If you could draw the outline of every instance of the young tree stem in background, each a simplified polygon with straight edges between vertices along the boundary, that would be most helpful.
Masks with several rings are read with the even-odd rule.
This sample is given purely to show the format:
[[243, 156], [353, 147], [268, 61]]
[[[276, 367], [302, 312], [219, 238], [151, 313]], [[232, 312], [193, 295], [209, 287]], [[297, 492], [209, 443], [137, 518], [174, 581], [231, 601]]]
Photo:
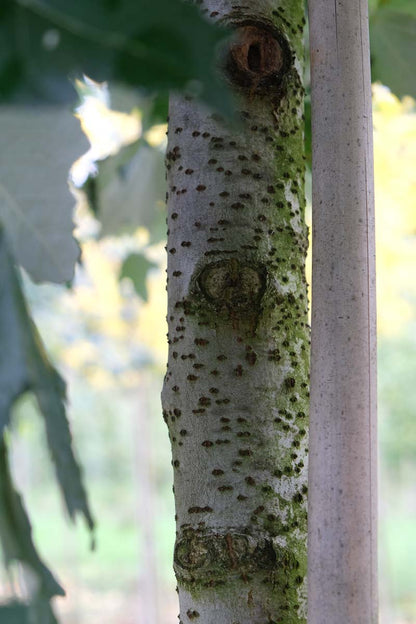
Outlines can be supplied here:
[[313, 281], [310, 457], [309, 558], [308, 575], [309, 597], [308, 624], [333, 624], [337, 622], [356, 624], [377, 623], [376, 516], [376, 325], [372, 129], [367, 0], [309, 0], [312, 89], [313, 200]]
[[237, 105], [234, 127], [190, 98], [171, 98], [167, 158], [168, 196], [168, 288], [169, 358], [163, 393], [163, 407], [172, 445], [177, 528], [174, 562], [180, 601], [180, 621], [184, 624], [194, 620], [202, 624], [298, 624], [306, 622], [306, 522], [309, 331], [307, 323], [307, 288], [304, 274], [307, 234], [304, 218], [303, 75], [303, 32], [305, 21], [303, 0], [259, 0], [248, 3], [212, 0], [202, 3], [210, 18], [221, 19], [235, 30], [235, 37], [224, 54], [222, 69], [235, 90]]

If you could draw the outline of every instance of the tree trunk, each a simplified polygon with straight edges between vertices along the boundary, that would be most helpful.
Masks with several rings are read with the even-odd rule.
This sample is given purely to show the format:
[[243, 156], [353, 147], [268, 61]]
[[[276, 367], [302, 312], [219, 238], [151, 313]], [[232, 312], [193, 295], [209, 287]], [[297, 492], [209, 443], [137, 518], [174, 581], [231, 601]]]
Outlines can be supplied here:
[[371, 93], [367, 0], [309, 0], [311, 53], [313, 170], [313, 274], [310, 459], [309, 570], [309, 624], [332, 624], [336, 622], [359, 624], [374, 624], [378, 621], [377, 612], [376, 396], [375, 265]]
[[168, 286], [169, 358], [162, 399], [172, 445], [177, 528], [174, 563], [178, 585], [181, 623], [196, 620], [202, 624], [293, 624], [306, 622], [306, 547], [307, 437], [309, 338], [307, 319], [307, 288], [304, 274], [307, 234], [304, 218], [303, 100], [303, 30], [305, 22], [303, 0], [232, 2], [213, 0], [203, 4], [211, 18], [223, 19], [237, 30], [223, 61], [223, 68], [237, 95], [237, 120], [233, 127], [191, 99], [176, 97], [171, 99], [167, 157], [168, 183]]

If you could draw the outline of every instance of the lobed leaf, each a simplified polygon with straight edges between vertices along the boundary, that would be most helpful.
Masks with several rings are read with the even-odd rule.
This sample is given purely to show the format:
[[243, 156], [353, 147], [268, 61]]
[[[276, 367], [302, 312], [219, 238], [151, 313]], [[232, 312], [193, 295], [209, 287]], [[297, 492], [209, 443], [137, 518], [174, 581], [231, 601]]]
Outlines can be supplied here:
[[72, 218], [74, 199], [69, 190], [67, 181], [69, 168], [88, 144], [79, 127], [79, 122], [65, 109], [28, 110], [0, 108], [0, 130], [3, 148], [0, 153], [0, 220], [5, 228], [15, 257], [35, 281], [67, 282], [72, 280], [75, 265], [79, 257], [79, 247], [73, 236], [73, 222]]
[[94, 526], [81, 476], [80, 469], [73, 454], [71, 434], [65, 408], [65, 383], [49, 362], [39, 335], [27, 309], [4, 229], [0, 229], [0, 342], [3, 354], [8, 356], [0, 358], [0, 436], [4, 435], [4, 429], [9, 425], [12, 405], [18, 396], [29, 389], [34, 393], [44, 419], [48, 444], [55, 467], [57, 478], [70, 516], [73, 520], [78, 512], [83, 515], [90, 529]]
[[[20, 496], [14, 488], [9, 468], [8, 453], [7, 445], [4, 436], [0, 439], [0, 539], [5, 559], [7, 565], [13, 561], [17, 561], [28, 566], [37, 581], [37, 587], [33, 603], [26, 609], [21, 605], [11, 605], [0, 610], [0, 619], [9, 624], [9, 620], [4, 619], [7, 614], [9, 618], [14, 617], [17, 622], [31, 621], [41, 624], [51, 624], [56, 622], [49, 601], [52, 597], [58, 595], [62, 596], [66, 593], [40, 558], [33, 543], [31, 526]], [[37, 616], [29, 619], [29, 614]]]

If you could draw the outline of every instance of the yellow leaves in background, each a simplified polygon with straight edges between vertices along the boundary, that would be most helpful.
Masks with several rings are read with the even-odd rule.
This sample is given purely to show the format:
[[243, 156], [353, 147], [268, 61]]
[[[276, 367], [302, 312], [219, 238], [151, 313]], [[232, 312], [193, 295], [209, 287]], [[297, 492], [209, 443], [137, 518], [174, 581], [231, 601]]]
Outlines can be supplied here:
[[149, 144], [153, 147], [157, 147], [163, 144], [166, 140], [167, 124], [159, 124], [153, 126], [145, 133], [144, 137]]
[[85, 278], [77, 282], [77, 304], [80, 312], [88, 315], [90, 322], [95, 330], [102, 332], [115, 339], [123, 337], [125, 333], [125, 322], [122, 316], [123, 308], [123, 302], [117, 277], [120, 260], [107, 242], [90, 241], [83, 244], [83, 263], [87, 271]]
[[416, 318], [416, 119], [415, 102], [410, 98], [399, 100], [384, 87], [376, 85], [373, 91], [374, 103], [373, 107], [376, 207], [377, 269], [378, 329], [380, 333], [389, 335], [399, 333], [407, 322]]
[[[164, 366], [167, 351], [166, 328], [165, 252], [162, 245], [149, 246], [149, 232], [142, 227], [133, 237], [115, 239], [89, 240], [83, 243], [83, 266], [78, 275], [74, 292], [67, 295], [67, 306], [83, 320], [86, 331], [64, 349], [63, 358], [70, 367], [84, 372], [97, 388], [113, 384], [135, 387], [141, 365], [132, 354], [147, 351], [155, 365]], [[414, 101], [409, 98], [400, 101], [385, 88], [375, 85], [373, 90], [376, 202], [378, 301], [378, 331], [387, 335], [399, 333], [410, 320], [415, 318], [416, 298], [416, 118]], [[105, 95], [101, 90], [101, 98], [87, 98], [81, 117], [84, 130], [90, 139], [94, 156], [111, 154], [116, 147], [136, 138], [141, 132], [139, 116], [110, 111]], [[138, 250], [159, 266], [161, 270], [148, 273], [147, 284], [150, 299], [144, 304], [130, 286], [129, 280], [119, 283], [119, 271], [125, 255]], [[162, 124], [147, 130], [145, 138], [152, 146], [161, 145], [165, 139], [166, 126]], [[94, 336], [104, 337], [102, 345]]]
[[[65, 314], [80, 321], [82, 327], [73, 332], [73, 340], [62, 348], [61, 357], [68, 367], [88, 378], [89, 383], [99, 388], [115, 386], [129, 388], [137, 387], [139, 372], [144, 363], [152, 362], [157, 366], [165, 364], [167, 347], [166, 334], [166, 292], [164, 286], [164, 268], [166, 261], [163, 245], [149, 246], [149, 231], [142, 226], [133, 235], [124, 237], [95, 239], [99, 226], [87, 208], [83, 193], [77, 192], [77, 234], [82, 243], [82, 265], [77, 272], [74, 290], [65, 296]], [[142, 134], [140, 111], [134, 110], [129, 114], [111, 110], [109, 92], [106, 84], [99, 84], [85, 77], [83, 81], [75, 83], [81, 100], [76, 114], [92, 147], [71, 168], [71, 177], [76, 186], [81, 186], [90, 175], [96, 172], [96, 161], [117, 153], [120, 148], [137, 140]], [[148, 272], [149, 301], [145, 305], [134, 291], [132, 283], [127, 279], [119, 280], [122, 263], [128, 254], [139, 252], [159, 266], [161, 270]], [[152, 126], [145, 134], [144, 139], [153, 147], [162, 146], [166, 140], [166, 124]]]
[[81, 96], [81, 102], [76, 111], [75, 116], [80, 120], [81, 128], [91, 144], [90, 149], [74, 163], [71, 169], [71, 177], [77, 187], [81, 186], [91, 172], [95, 171], [95, 161], [100, 160], [117, 153], [122, 145], [127, 145], [134, 142], [140, 137], [142, 129], [140, 112], [136, 109], [129, 113], [115, 111], [110, 108], [110, 98], [107, 83], [96, 83], [85, 76], [83, 81], [77, 80], [75, 85]]
[[[136, 140], [141, 135], [141, 118], [139, 110], [134, 110], [130, 113], [115, 111], [110, 108], [110, 98], [107, 85], [96, 83], [90, 79], [85, 77], [85, 86], [91, 90], [91, 95], [84, 94], [82, 102], [77, 108], [75, 116], [80, 120], [82, 130], [91, 143], [96, 159], [103, 158], [118, 151], [121, 145], [125, 145]], [[78, 88], [83, 89], [81, 82], [77, 81]]]
[[[166, 291], [164, 287], [165, 271], [161, 270], [148, 272], [148, 304], [143, 304], [128, 281], [119, 282], [119, 273], [126, 250], [141, 248], [148, 238], [148, 232], [141, 228], [130, 240], [116, 239], [90, 240], [83, 243], [83, 264], [77, 273], [75, 289], [65, 295], [65, 314], [82, 321], [84, 331], [74, 331], [73, 341], [62, 348], [61, 359], [68, 367], [80, 372], [97, 388], [116, 386], [134, 388], [137, 384], [140, 369], [145, 360], [161, 367], [165, 364], [167, 351], [166, 330]], [[165, 261], [165, 252], [161, 244], [145, 250], [147, 258], [163, 268]]]
[[[416, 109], [414, 99], [407, 97], [401, 101], [382, 85], [373, 85], [374, 158], [375, 174], [377, 273], [378, 333], [385, 335], [392, 335], [400, 333], [408, 322], [416, 318]], [[306, 270], [308, 283], [311, 284], [311, 246], [307, 257]], [[307, 224], [311, 226], [311, 213], [308, 205], [306, 213]]]
[[163, 367], [167, 360], [167, 340], [166, 336], [167, 326], [166, 320], [167, 302], [167, 294], [165, 286], [166, 274], [164, 270], [166, 263], [165, 251], [161, 245], [154, 249], [151, 259], [159, 263], [162, 269], [160, 272], [150, 274], [148, 278], [148, 290], [149, 296], [147, 304], [141, 306], [137, 331], [138, 338], [151, 349], [156, 361]]

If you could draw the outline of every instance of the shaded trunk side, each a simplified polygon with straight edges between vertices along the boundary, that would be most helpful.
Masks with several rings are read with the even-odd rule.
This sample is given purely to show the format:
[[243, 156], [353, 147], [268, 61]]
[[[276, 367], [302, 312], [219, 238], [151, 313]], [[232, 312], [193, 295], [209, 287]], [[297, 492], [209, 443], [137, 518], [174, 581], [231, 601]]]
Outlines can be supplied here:
[[228, 53], [226, 71], [238, 95], [237, 124], [231, 129], [216, 115], [190, 99], [175, 97], [171, 100], [167, 157], [168, 189], [168, 285], [169, 361], [162, 394], [164, 414], [172, 444], [177, 528], [174, 563], [178, 584], [181, 623], [196, 620], [202, 624], [296, 624], [306, 622], [306, 490], [309, 336], [307, 321], [307, 289], [304, 274], [307, 234], [304, 218], [303, 95], [302, 91], [304, 6], [302, 0], [270, 1], [253, 2], [250, 7], [222, 1], [203, 3], [213, 18], [224, 18], [235, 27], [237, 36]]

